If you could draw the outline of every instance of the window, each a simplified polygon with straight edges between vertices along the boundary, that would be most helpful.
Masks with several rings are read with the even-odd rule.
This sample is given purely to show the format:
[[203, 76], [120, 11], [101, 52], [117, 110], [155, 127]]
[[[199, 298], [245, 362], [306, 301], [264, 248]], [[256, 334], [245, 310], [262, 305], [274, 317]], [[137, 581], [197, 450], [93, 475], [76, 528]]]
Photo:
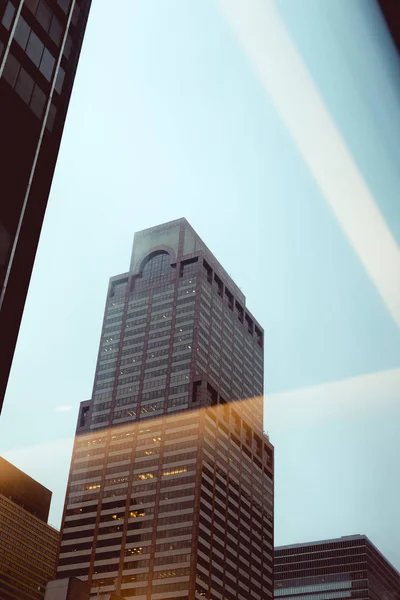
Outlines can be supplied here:
[[2, 23], [7, 30], [9, 30], [15, 13], [15, 9], [11, 2], [8, 2], [3, 16]]
[[166, 252], [159, 252], [149, 256], [143, 266], [141, 272], [141, 278], [146, 280], [164, 276], [169, 274], [171, 270], [170, 261], [170, 255]]
[[205, 260], [203, 262], [203, 266], [206, 276], [208, 283], [212, 284], [212, 273], [213, 273], [211, 268]]
[[30, 31], [30, 28], [26, 22], [21, 16], [18, 21], [17, 26], [15, 32], [14, 38], [23, 49], [25, 50], [28, 39]]
[[182, 277], [188, 272], [194, 271], [192, 270], [195, 269], [197, 265], [198, 259], [196, 256], [195, 258], [189, 259], [181, 262], [180, 267], [180, 277]]
[[13, 87], [15, 85], [20, 67], [19, 63], [11, 53], [9, 53], [6, 62], [4, 66], [3, 75], [4, 79]]
[[74, 8], [71, 21], [74, 26], [78, 25], [77, 24], [80, 12], [79, 2], [76, 2]]
[[38, 118], [42, 117], [46, 99], [45, 95], [38, 85], [35, 85], [31, 99], [30, 104], [31, 109]]
[[58, 47], [61, 41], [62, 31], [62, 27], [59, 21], [56, 16], [53, 15], [53, 16], [50, 27], [49, 34], [51, 38], [56, 44]]
[[44, 45], [35, 33], [31, 32], [26, 50], [27, 55], [28, 55], [36, 66], [39, 66], [43, 53]]
[[52, 12], [50, 8], [47, 3], [43, 0], [41, 0], [38, 8], [36, 13], [36, 17], [38, 21], [45, 30], [48, 31], [52, 18]]
[[228, 306], [232, 311], [233, 309], [233, 307], [234, 301], [232, 293], [227, 289], [225, 287], [225, 296], [227, 300], [228, 304]]
[[220, 278], [215, 274], [214, 276], [214, 280], [216, 284], [217, 288], [217, 292], [218, 294], [222, 299], [223, 295], [223, 284]]
[[36, 8], [37, 10], [38, 0], [25, 0], [25, 4], [30, 11], [35, 14]]
[[56, 109], [54, 105], [52, 104], [51, 104], [47, 118], [46, 124], [46, 128], [50, 131], [52, 131], [54, 124], [56, 113]]
[[22, 68], [21, 68], [19, 73], [18, 78], [15, 89], [19, 96], [28, 104], [29, 104], [34, 86], [34, 82], [31, 76]]
[[67, 38], [64, 46], [64, 50], [63, 52], [64, 56], [68, 59], [70, 56], [71, 51], [72, 47], [72, 39], [69, 33], [67, 36]]
[[64, 13], [67, 13], [69, 9], [70, 4], [70, 0], [58, 0], [58, 5], [60, 6]]
[[257, 344], [261, 347], [263, 347], [263, 338], [261, 330], [256, 326], [255, 327], [255, 333]]
[[55, 87], [56, 92], [60, 94], [61, 94], [63, 84], [65, 76], [65, 72], [63, 68], [60, 66], [58, 70], [57, 75]]
[[40, 70], [49, 82], [52, 76], [55, 60], [51, 53], [46, 49], [48, 48], [44, 48], [44, 50], [42, 58], [40, 64]]

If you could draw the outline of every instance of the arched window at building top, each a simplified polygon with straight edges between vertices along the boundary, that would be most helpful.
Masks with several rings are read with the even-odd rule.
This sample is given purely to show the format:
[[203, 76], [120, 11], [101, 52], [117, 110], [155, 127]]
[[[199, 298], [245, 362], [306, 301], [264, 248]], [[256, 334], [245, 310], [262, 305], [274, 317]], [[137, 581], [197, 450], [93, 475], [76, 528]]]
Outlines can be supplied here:
[[150, 279], [164, 276], [169, 274], [171, 270], [170, 257], [168, 253], [164, 251], [160, 251], [155, 254], [151, 255], [145, 263], [141, 271], [141, 279]]

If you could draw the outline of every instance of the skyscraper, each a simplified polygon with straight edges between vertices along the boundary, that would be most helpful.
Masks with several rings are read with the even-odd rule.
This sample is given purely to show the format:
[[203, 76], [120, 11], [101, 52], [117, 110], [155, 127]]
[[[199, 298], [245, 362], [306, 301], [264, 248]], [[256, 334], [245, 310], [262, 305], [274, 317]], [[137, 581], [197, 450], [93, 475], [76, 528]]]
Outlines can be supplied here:
[[0, 4], [0, 128], [1, 170], [0, 193], [0, 332], [2, 340], [2, 350], [0, 364], [0, 412], [2, 406], [34, 260], [58, 154], [62, 134], [88, 16], [91, 0], [3, 0]]
[[320, 600], [324, 598], [334, 598], [366, 600], [400, 600], [400, 574], [386, 559], [365, 535], [354, 535], [333, 539], [279, 547], [275, 548], [275, 599], [290, 600]]
[[245, 297], [184, 218], [135, 234], [130, 271], [110, 279], [92, 398], [81, 404], [65, 504], [57, 577], [78, 576], [90, 582], [94, 592], [114, 590], [126, 598], [137, 597], [144, 600], [211, 598], [232, 600], [265, 599], [273, 596], [273, 449], [263, 430], [263, 330], [245, 306]]
[[55, 573], [59, 532], [49, 525], [47, 521], [52, 493], [49, 490], [12, 465], [0, 456], [0, 600], [39, 600], [44, 598], [45, 588], [48, 580], [53, 578]]

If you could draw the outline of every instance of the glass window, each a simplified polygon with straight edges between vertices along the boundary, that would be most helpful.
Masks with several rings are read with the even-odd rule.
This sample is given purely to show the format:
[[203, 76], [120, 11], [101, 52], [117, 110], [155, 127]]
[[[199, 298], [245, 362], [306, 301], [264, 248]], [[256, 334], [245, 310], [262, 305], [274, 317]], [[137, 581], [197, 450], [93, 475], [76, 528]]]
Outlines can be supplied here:
[[64, 47], [64, 51], [63, 52], [64, 56], [68, 59], [70, 56], [71, 51], [72, 47], [72, 39], [70, 35], [68, 34]]
[[36, 16], [38, 21], [47, 32], [49, 29], [52, 17], [52, 12], [50, 8], [45, 0], [41, 0], [37, 11]]
[[58, 0], [58, 4], [64, 12], [65, 13], [67, 13], [69, 8], [70, 2], [70, 0]]
[[71, 21], [75, 27], [78, 21], [80, 10], [79, 4], [80, 3], [76, 2], [74, 8]]
[[27, 54], [36, 66], [39, 66], [43, 51], [44, 45], [36, 34], [32, 30], [26, 50]]
[[167, 274], [171, 272], [170, 259], [170, 255], [166, 252], [160, 252], [150, 258], [145, 264], [142, 270], [141, 275], [142, 279], [151, 279], [156, 277], [160, 277]]
[[52, 104], [51, 104], [47, 118], [46, 124], [46, 128], [50, 131], [54, 130], [53, 129], [55, 119], [56, 115], [56, 107]]
[[22, 48], [25, 49], [26, 47], [30, 31], [31, 31], [30, 28], [26, 22], [22, 17], [20, 17], [17, 24], [14, 37], [15, 39]]
[[37, 8], [38, 2], [38, 0], [25, 0], [25, 4], [34, 15], [35, 13]]
[[50, 27], [49, 34], [52, 40], [59, 46], [61, 41], [62, 33], [63, 29], [61, 24], [57, 17], [54, 14], [53, 16]]
[[7, 30], [9, 30], [14, 16], [15, 10], [14, 6], [9, 2], [8, 2], [3, 16], [2, 23]]
[[20, 70], [15, 88], [16, 91], [23, 100], [28, 104], [29, 104], [34, 86], [34, 82], [32, 78], [25, 70], [26, 69], [21, 68]]
[[18, 74], [20, 68], [20, 64], [10, 52], [4, 66], [3, 75], [4, 79], [13, 87], [14, 87]]
[[51, 79], [54, 67], [55, 60], [51, 53], [46, 49], [48, 48], [44, 48], [44, 50], [40, 65], [40, 70], [46, 78], [46, 79], [50, 80]]
[[38, 85], [35, 85], [31, 99], [30, 105], [31, 109], [38, 118], [42, 117], [46, 99], [44, 92], [40, 89]]

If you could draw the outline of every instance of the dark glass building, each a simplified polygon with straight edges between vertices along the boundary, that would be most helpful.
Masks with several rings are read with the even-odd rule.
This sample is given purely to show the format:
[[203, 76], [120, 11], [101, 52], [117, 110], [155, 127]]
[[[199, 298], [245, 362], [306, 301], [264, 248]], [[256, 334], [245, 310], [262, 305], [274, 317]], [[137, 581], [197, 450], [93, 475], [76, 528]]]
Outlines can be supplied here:
[[400, 51], [400, 3], [396, 0], [378, 0], [379, 5], [384, 16], [391, 34], [396, 45], [398, 50]]
[[91, 0], [0, 0], [0, 139], [1, 161], [0, 203], [0, 333], [2, 340], [2, 351], [0, 363], [0, 412], [3, 401], [36, 251], [59, 149], [63, 129], [89, 11]]
[[338, 598], [345, 600], [355, 599], [362, 600], [400, 600], [400, 574], [385, 558], [365, 535], [355, 535], [328, 540], [279, 547], [275, 548], [275, 598], [285, 600], [327, 600]]
[[49, 490], [2, 458], [0, 456], [0, 600], [43, 600], [47, 583], [55, 574], [59, 532], [46, 523], [52, 494]]
[[130, 271], [110, 279], [92, 397], [81, 404], [65, 503], [57, 577], [78, 576], [90, 582], [93, 594], [114, 590], [123, 597], [144, 600], [187, 599], [262, 600], [273, 597], [273, 449], [263, 430], [263, 330], [246, 307], [244, 296], [184, 218], [135, 234]]

